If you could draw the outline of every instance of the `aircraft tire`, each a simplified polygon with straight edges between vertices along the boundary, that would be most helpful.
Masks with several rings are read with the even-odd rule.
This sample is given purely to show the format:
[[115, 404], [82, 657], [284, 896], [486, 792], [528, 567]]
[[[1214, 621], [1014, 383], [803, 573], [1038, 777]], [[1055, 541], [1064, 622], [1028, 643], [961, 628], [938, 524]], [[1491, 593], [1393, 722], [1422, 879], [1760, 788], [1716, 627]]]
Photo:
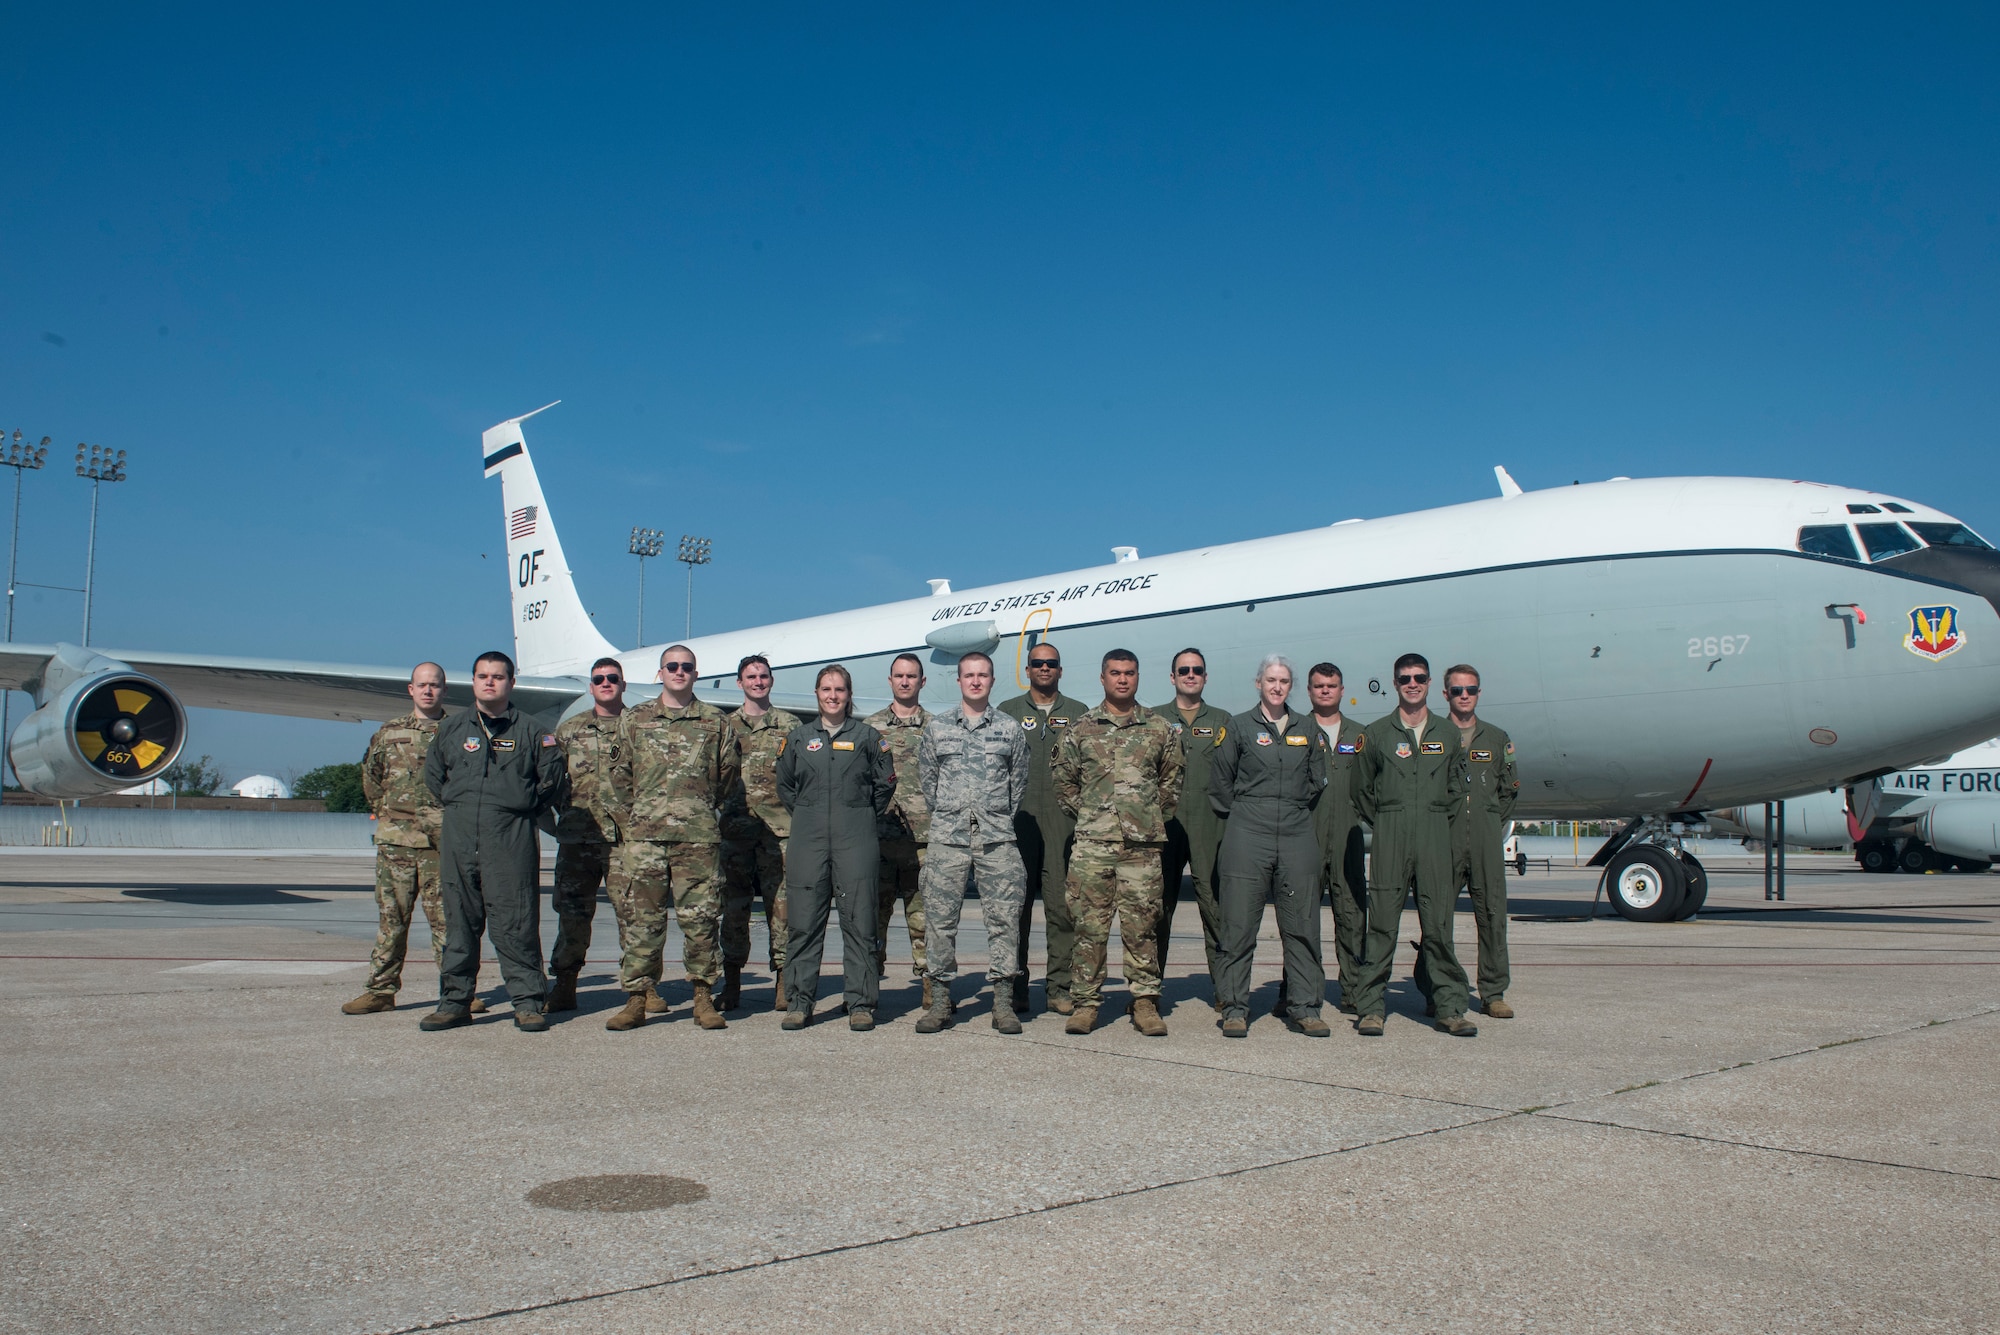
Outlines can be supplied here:
[[1694, 917], [1704, 905], [1709, 887], [1708, 875], [1702, 864], [1684, 849], [1678, 852], [1685, 880], [1685, 890], [1680, 904], [1674, 915], [1674, 921], [1685, 921]]
[[1863, 870], [1873, 873], [1890, 873], [1896, 870], [1895, 850], [1892, 845], [1877, 841], [1866, 841], [1856, 849], [1856, 858]]
[[1679, 859], [1673, 852], [1651, 844], [1629, 846], [1612, 859], [1607, 870], [1608, 893], [1616, 912], [1629, 920], [1643, 922], [1666, 922], [1675, 918], [1686, 891], [1686, 873]]
[[1912, 874], [1920, 874], [1933, 869], [1938, 865], [1937, 857], [1929, 847], [1913, 839], [1898, 854], [1897, 864], [1900, 870]]
[[1514, 866], [1518, 877], [1523, 878], [1527, 875], [1528, 858], [1524, 853], [1518, 853], [1514, 860]]

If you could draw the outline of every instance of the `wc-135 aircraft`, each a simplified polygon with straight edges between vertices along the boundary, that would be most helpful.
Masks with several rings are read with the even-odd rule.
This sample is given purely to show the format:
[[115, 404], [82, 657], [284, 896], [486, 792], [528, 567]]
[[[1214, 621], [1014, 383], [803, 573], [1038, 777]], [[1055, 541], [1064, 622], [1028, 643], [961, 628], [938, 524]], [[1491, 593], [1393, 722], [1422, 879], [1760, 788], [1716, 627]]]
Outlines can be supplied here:
[[[1500, 497], [1147, 558], [1119, 548], [1115, 563], [957, 592], [940, 579], [927, 597], [694, 638], [704, 699], [732, 704], [737, 659], [755, 651], [771, 658], [780, 702], [810, 710], [815, 669], [836, 660], [852, 669], [868, 708], [895, 654], [914, 650], [933, 664], [927, 703], [944, 708], [956, 699], [950, 663], [975, 648], [994, 655], [1003, 689], [1036, 641], [1054, 636], [1081, 677], [1113, 645], [1138, 653], [1154, 700], [1167, 698], [1170, 655], [1191, 644], [1206, 652], [1214, 700], [1247, 707], [1258, 658], [1279, 651], [1301, 667], [1329, 658], [1345, 668], [1349, 715], [1366, 722], [1394, 707], [1389, 667], [1403, 651], [1423, 652], [1436, 670], [1466, 660], [1483, 672], [1481, 711], [1512, 733], [1522, 782], [1518, 818], [1636, 818], [1610, 859], [1611, 898], [1626, 916], [1659, 921], [1693, 911], [1706, 879], [1672, 836], [1702, 811], [1849, 786], [2000, 734], [2000, 554], [1955, 518], [1913, 501], [1822, 483], [1745, 478], [1626, 479], [1525, 492], [1496, 467]], [[12, 644], [0, 650], [0, 682], [32, 693], [38, 706], [11, 738], [9, 756], [26, 788], [76, 798], [133, 786], [165, 770], [184, 745], [188, 705], [335, 719], [382, 720], [405, 710], [407, 669]], [[601, 654], [619, 658], [632, 682], [654, 681], [660, 645], [619, 652], [596, 630], [577, 592], [521, 429], [531, 412], [482, 433], [483, 473], [500, 480], [522, 705], [552, 716], [587, 705], [586, 666]], [[462, 678], [449, 702], [470, 703]]]

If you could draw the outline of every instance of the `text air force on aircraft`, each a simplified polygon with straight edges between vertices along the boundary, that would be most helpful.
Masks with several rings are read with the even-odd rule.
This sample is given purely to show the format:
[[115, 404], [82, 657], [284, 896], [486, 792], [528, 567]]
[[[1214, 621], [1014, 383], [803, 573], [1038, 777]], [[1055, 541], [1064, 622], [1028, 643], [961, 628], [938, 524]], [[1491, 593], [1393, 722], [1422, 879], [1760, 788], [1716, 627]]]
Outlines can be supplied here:
[[[1348, 714], [1366, 722], [1394, 707], [1389, 667], [1401, 652], [1423, 652], [1436, 670], [1466, 660], [1483, 672], [1482, 711], [1513, 735], [1522, 783], [1518, 818], [1648, 818], [1626, 860], [1669, 836], [1669, 818], [1856, 785], [2000, 734], [2000, 554], [1955, 518], [1914, 501], [1813, 482], [1739, 478], [1622, 479], [1524, 493], [1499, 469], [1502, 494], [1492, 499], [1141, 559], [1125, 548], [1113, 564], [956, 591], [941, 579], [928, 597], [695, 638], [704, 699], [732, 703], [737, 659], [755, 651], [773, 662], [779, 699], [810, 709], [814, 672], [829, 661], [847, 664], [867, 698], [898, 653], [914, 651], [942, 669], [976, 648], [994, 655], [1003, 690], [1037, 639], [1057, 638], [1069, 663], [1088, 666], [1114, 645], [1137, 652], [1152, 686], [1142, 699], [1166, 700], [1170, 655], [1191, 644], [1207, 653], [1214, 702], [1246, 707], [1257, 660], [1278, 651], [1301, 666], [1329, 658], [1345, 670]], [[188, 705], [351, 720], [388, 718], [405, 710], [407, 669], [53, 646], [11, 645], [0, 651], [0, 681], [33, 694], [39, 706], [10, 739], [10, 757], [25, 787], [70, 798], [130, 787], [166, 769], [183, 746]], [[633, 682], [653, 681], [659, 646], [618, 652], [599, 634], [579, 598], [517, 417], [483, 433], [483, 472], [500, 479], [522, 706], [553, 715], [586, 704], [586, 666], [602, 654], [619, 658]], [[951, 671], [931, 672], [928, 703], [947, 707], [956, 697]], [[450, 703], [470, 703], [462, 677]]]

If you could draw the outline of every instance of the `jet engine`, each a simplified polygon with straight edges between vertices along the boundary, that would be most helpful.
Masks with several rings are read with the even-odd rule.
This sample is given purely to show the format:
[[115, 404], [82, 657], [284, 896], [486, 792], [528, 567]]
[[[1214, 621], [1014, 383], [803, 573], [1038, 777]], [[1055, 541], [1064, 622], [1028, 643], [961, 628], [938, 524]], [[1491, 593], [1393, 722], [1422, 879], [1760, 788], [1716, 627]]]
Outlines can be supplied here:
[[[1853, 841], [1845, 796], [1839, 791], [1823, 791], [1785, 800], [1784, 843], [1793, 846], [1816, 848], [1848, 847]], [[1757, 839], [1764, 838], [1763, 807], [1759, 805], [1715, 810], [1705, 813], [1705, 819], [1714, 827], [1726, 833]]]
[[1988, 861], [2000, 860], [2000, 800], [1967, 799], [1940, 802], [1923, 813], [1917, 822], [1917, 837], [1938, 852], [1959, 858]]
[[141, 784], [165, 771], [177, 758], [187, 737], [186, 713], [165, 686], [117, 661], [64, 645], [31, 690], [39, 707], [23, 721], [8, 744], [8, 757], [20, 782], [30, 792], [63, 799], [96, 796]]

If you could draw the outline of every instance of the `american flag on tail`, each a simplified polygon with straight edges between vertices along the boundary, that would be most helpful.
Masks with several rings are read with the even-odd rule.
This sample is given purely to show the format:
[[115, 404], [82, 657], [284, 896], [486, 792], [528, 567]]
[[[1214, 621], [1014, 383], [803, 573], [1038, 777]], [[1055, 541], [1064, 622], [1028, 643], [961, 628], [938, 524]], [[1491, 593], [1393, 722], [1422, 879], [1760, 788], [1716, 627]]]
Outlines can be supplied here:
[[534, 534], [538, 516], [538, 506], [528, 506], [512, 511], [510, 518], [510, 541], [519, 540]]

